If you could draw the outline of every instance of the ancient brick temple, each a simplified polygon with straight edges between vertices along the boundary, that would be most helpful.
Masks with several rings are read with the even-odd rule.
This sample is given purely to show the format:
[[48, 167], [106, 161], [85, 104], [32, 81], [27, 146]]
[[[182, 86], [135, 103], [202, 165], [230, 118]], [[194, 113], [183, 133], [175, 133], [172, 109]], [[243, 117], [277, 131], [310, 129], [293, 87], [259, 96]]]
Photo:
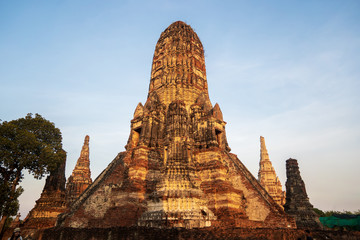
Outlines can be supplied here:
[[22, 228], [25, 229], [42, 229], [49, 228], [55, 226], [56, 221], [59, 214], [64, 212], [68, 208], [66, 207], [65, 192], [65, 162], [55, 171], [50, 173], [46, 180], [45, 185], [40, 197], [36, 202], [35, 206], [29, 213], [25, 219]]
[[296, 222], [298, 228], [309, 229], [321, 229], [322, 227], [317, 214], [313, 210], [313, 205], [309, 201], [306, 191], [304, 182], [301, 177], [297, 160], [289, 158], [286, 162], [286, 172], [287, 176], [286, 187], [286, 203], [284, 206], [286, 212], [295, 218]]
[[82, 192], [92, 183], [90, 167], [89, 150], [89, 139], [90, 139], [88, 135], [86, 135], [83, 146], [81, 151], [80, 156], [73, 171], [71, 175], [68, 179], [66, 186], [66, 200], [68, 205], [69, 205], [79, 197]]
[[281, 206], [285, 205], [285, 193], [282, 189], [282, 186], [280, 181], [276, 174], [276, 173], [269, 158], [268, 152], [265, 143], [265, 139], [261, 135], [260, 140], [261, 149], [260, 152], [260, 161], [259, 166], [260, 164], [258, 175], [258, 179], [260, 183], [266, 190], [275, 201], [275, 202]]
[[236, 227], [295, 228], [294, 218], [288, 216], [234, 154], [230, 153], [225, 130], [226, 123], [218, 104], [212, 105], [209, 98], [203, 46], [198, 37], [191, 27], [179, 21], [170, 25], [161, 35], [155, 47], [148, 95], [145, 104], [138, 103], [131, 124], [131, 130], [125, 152], [121, 152], [73, 204], [68, 211], [60, 216], [57, 223], [57, 227], [88, 228], [105, 228], [138, 226], [162, 228], [202, 228], [211, 226], [226, 227]]

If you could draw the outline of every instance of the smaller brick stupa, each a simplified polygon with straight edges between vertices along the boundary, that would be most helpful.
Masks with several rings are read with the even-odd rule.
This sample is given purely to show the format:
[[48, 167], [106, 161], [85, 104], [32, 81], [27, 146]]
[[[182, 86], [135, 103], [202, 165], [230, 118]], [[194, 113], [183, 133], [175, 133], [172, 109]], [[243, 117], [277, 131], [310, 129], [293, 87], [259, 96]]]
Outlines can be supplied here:
[[55, 226], [56, 221], [58, 215], [66, 210], [65, 191], [65, 161], [56, 171], [49, 173], [51, 174], [47, 177], [45, 185], [40, 197], [36, 202], [36, 206], [32, 209], [24, 220], [23, 229], [44, 229], [49, 228]]
[[285, 203], [285, 193], [282, 189], [282, 186], [280, 181], [276, 174], [276, 173], [269, 158], [268, 152], [265, 143], [264, 137], [260, 136], [261, 149], [260, 152], [260, 162], [259, 164], [260, 166], [258, 174], [258, 179], [260, 183], [266, 190], [274, 200], [274, 201], [282, 207]]
[[286, 202], [284, 206], [285, 212], [291, 216], [295, 218], [297, 227], [304, 229], [321, 229], [322, 227], [317, 214], [313, 210], [313, 205], [309, 201], [308, 195], [307, 195], [304, 182], [301, 177], [297, 160], [289, 158], [286, 162], [286, 172], [287, 176], [286, 187]]
[[92, 182], [91, 175], [90, 167], [89, 150], [89, 137], [90, 136], [86, 135], [83, 146], [81, 151], [80, 156], [73, 171], [71, 175], [68, 179], [66, 186], [66, 200], [68, 205], [71, 205], [72, 202], [77, 199]]

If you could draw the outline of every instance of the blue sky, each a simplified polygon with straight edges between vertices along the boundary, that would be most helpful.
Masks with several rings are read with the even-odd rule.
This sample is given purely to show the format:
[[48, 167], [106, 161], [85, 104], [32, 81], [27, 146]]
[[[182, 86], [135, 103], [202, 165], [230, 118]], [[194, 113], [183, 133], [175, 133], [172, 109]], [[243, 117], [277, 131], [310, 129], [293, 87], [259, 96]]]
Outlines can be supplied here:
[[[0, 1], [0, 119], [7, 121], [23, 117], [28, 113], [38, 113], [54, 123], [62, 131], [64, 149], [68, 152], [66, 178], [70, 175], [79, 156], [85, 135], [90, 135], [90, 153], [92, 177], [96, 177], [125, 146], [128, 138], [131, 118], [138, 102], [146, 102], [153, 52], [157, 41], [162, 31], [174, 21], [181, 20], [191, 25], [202, 41], [205, 51], [208, 84], [211, 102], [219, 104], [223, 112], [229, 144], [232, 150], [252, 173], [257, 176], [260, 148], [259, 136], [264, 136], [271, 160], [284, 188], [286, 179], [285, 160], [291, 157], [298, 159], [302, 176], [311, 202], [314, 206], [323, 210], [360, 210], [360, 188], [354, 186], [360, 181], [359, 171], [360, 123], [360, 1], [307, 1], [110, 1]], [[32, 176], [26, 176], [23, 184], [25, 191], [21, 197], [21, 212], [23, 219], [40, 195], [44, 182], [32, 180]]]

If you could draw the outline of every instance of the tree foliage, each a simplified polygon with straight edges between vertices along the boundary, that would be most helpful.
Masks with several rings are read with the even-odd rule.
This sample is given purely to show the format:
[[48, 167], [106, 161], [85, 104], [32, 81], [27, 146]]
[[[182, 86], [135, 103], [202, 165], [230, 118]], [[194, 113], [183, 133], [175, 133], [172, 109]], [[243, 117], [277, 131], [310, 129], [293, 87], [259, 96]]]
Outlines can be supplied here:
[[325, 213], [321, 210], [317, 208], [313, 208], [313, 211], [317, 214], [318, 214], [319, 217], [321, 217], [325, 216]]
[[19, 207], [19, 203], [18, 198], [21, 194], [23, 192], [23, 188], [21, 187], [17, 187], [14, 192], [11, 189], [11, 183], [7, 182], [5, 182], [1, 177], [0, 182], [0, 194], [1, 192], [0, 199], [0, 211], [2, 215], [9, 216], [13, 216], [17, 214]]
[[360, 215], [360, 209], [356, 211], [347, 211], [349, 210], [337, 211], [333, 210], [327, 211], [323, 211], [317, 208], [313, 208], [313, 209], [319, 216], [320, 217], [328, 217], [336, 215]]
[[40, 179], [48, 173], [57, 169], [60, 164], [64, 162], [66, 157], [66, 153], [62, 148], [62, 138], [60, 130], [51, 122], [47, 120], [37, 113], [34, 118], [31, 113], [24, 118], [0, 123], [0, 189], [1, 193], [0, 200], [0, 216], [12, 216], [16, 214], [19, 207], [18, 198], [23, 190], [18, 185], [24, 177], [23, 172], [26, 170], [36, 178]]

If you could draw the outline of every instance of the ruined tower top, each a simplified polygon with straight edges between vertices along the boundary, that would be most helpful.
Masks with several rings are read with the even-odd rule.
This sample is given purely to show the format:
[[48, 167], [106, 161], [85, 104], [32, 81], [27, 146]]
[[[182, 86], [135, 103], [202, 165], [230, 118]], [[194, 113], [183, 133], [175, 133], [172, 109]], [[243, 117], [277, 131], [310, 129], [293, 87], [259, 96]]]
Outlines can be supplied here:
[[90, 136], [86, 135], [84, 141], [84, 143], [88, 145], [89, 143], [89, 137]]
[[[260, 136], [260, 148], [261, 146], [260, 153], [260, 166], [258, 174], [258, 178], [261, 183], [264, 184], [268, 179], [266, 178], [272, 178], [269, 180], [274, 181], [275, 181], [277, 177], [274, 169], [271, 162], [270, 161], [267, 149], [265, 144], [265, 140], [264, 137]], [[270, 176], [267, 175], [272, 175]]]
[[81, 151], [80, 156], [72, 173], [68, 180], [66, 188], [66, 197], [68, 205], [70, 205], [74, 200], [78, 198], [83, 191], [92, 183], [90, 167], [89, 148], [89, 137], [90, 136], [86, 135], [83, 146]]
[[211, 105], [208, 94], [208, 89], [206, 75], [204, 52], [202, 44], [199, 38], [190, 26], [181, 21], [177, 21], [172, 24], [161, 34], [156, 46], [154, 53], [148, 97], [152, 96], [152, 94], [156, 94], [161, 102], [167, 106], [167, 105], [176, 100], [182, 100], [188, 106], [194, 104], [199, 97], [205, 100], [207, 104]]
[[90, 175], [90, 170], [89, 166], [90, 162], [89, 157], [89, 137], [90, 136], [86, 135], [84, 140], [84, 144], [82, 148], [80, 156], [77, 163], [77, 166], [82, 166], [86, 168], [86, 173]]
[[91, 184], [91, 173], [90, 169], [89, 146], [89, 137], [87, 134], [85, 137], [83, 146], [81, 151], [80, 156], [73, 171], [72, 176], [79, 175], [80, 175], [85, 178], [89, 179], [89, 180]]

